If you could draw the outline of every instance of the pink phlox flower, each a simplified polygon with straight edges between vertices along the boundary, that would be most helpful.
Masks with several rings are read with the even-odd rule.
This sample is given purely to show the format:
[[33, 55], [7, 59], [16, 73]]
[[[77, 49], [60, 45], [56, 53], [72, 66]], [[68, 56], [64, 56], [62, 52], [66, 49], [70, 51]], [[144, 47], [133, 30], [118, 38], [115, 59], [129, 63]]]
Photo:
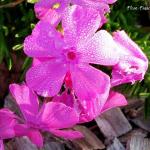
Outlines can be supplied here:
[[52, 102], [44, 103], [39, 109], [39, 103], [38, 98], [35, 93], [30, 90], [25, 84], [23, 85], [12, 84], [11, 83], [10, 88], [11, 93], [16, 100], [17, 103], [22, 113], [23, 117], [23, 118], [19, 125], [18, 123], [15, 127], [15, 132], [16, 136], [28, 136], [31, 141], [38, 146], [41, 147], [43, 146], [43, 139], [41, 133], [41, 131], [47, 131], [57, 136], [58, 136], [71, 139], [78, 138], [82, 137], [82, 134], [80, 132], [71, 130], [60, 130], [62, 129], [69, 128], [75, 125], [79, 120], [79, 116], [76, 111], [75, 111], [70, 107], [65, 105], [65, 104], [56, 102]]
[[0, 109], [0, 150], [4, 150], [3, 140], [6, 139], [12, 138], [15, 137], [15, 133], [14, 128], [17, 123], [16, 117], [13, 113], [13, 111], [12, 113], [9, 109], [5, 108], [2, 108], [4, 109]]
[[131, 82], [132, 84], [136, 81], [141, 80], [139, 81], [143, 80], [145, 74], [148, 67], [148, 60], [144, 53], [142, 51], [135, 42], [132, 41], [124, 31], [118, 31], [113, 33], [113, 37], [115, 42], [116, 42], [118, 52], [120, 59], [119, 58], [119, 63], [113, 67], [112, 73], [112, 77], [111, 82], [112, 86], [114, 86], [125, 83]]
[[40, 62], [29, 69], [26, 75], [26, 81], [29, 87], [35, 91], [40, 95], [47, 97], [48, 96], [54, 96], [58, 94], [63, 84], [67, 74], [69, 74], [71, 81], [71, 85], [75, 92], [76, 96], [80, 99], [84, 99], [89, 100], [98, 97], [102, 94], [109, 93], [110, 85], [110, 80], [109, 76], [93, 67], [89, 64], [98, 64], [105, 65], [109, 66], [117, 64], [119, 59], [113, 39], [111, 35], [107, 31], [103, 30], [96, 32], [99, 27], [99, 22], [100, 18], [98, 12], [92, 9], [84, 9], [78, 6], [73, 6], [68, 8], [64, 14], [64, 18], [62, 24], [64, 32], [62, 37], [59, 32], [56, 31], [54, 27], [50, 26], [48, 22], [42, 21], [39, 22], [34, 29], [31, 35], [26, 38], [24, 44], [24, 51], [27, 55], [36, 59]]
[[70, 94], [66, 91], [64, 91], [61, 95], [55, 96], [52, 101], [57, 102], [61, 102], [75, 109], [80, 115], [80, 123], [88, 122], [94, 119], [99, 115], [104, 112], [108, 110], [116, 107], [121, 106], [127, 105], [127, 102], [124, 96], [121, 94], [117, 92], [111, 91], [108, 98], [105, 97], [107, 96], [102, 96], [96, 99], [88, 100], [81, 100], [76, 98], [73, 92], [70, 93]]
[[62, 19], [63, 14], [66, 8], [70, 6], [71, 5], [78, 5], [83, 7], [84, 8], [92, 8], [98, 11], [101, 17], [101, 22], [100, 26], [101, 26], [108, 21], [107, 20], [105, 16], [105, 14], [110, 12], [109, 4], [116, 2], [116, 0], [39, 0], [35, 5], [34, 7], [37, 18], [39, 18], [41, 20], [46, 20], [50, 22], [52, 26], [53, 25], [56, 26]]

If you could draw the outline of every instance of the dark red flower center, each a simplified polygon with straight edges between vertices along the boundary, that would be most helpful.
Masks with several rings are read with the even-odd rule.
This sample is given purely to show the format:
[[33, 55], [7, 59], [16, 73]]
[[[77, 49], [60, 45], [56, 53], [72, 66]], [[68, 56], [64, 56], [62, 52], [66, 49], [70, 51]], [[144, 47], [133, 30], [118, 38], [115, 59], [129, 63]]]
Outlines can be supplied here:
[[73, 60], [76, 58], [76, 53], [72, 51], [68, 52], [67, 55], [68, 59]]

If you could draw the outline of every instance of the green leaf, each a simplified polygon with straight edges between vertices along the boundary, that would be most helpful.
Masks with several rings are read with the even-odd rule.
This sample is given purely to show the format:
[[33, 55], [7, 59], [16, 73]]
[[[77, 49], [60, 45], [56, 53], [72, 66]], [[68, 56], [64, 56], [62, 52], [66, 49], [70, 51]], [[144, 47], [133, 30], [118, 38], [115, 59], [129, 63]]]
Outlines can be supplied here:
[[37, 0], [27, 0], [27, 2], [33, 4], [39, 1]]
[[27, 57], [24, 62], [22, 66], [21, 71], [23, 72], [20, 77], [20, 81], [22, 81], [24, 78], [24, 76], [27, 70], [31, 64], [32, 63], [32, 59], [28, 57]]
[[144, 114], [146, 119], [148, 119], [150, 116], [150, 95], [145, 101], [144, 110]]
[[17, 51], [23, 48], [23, 44], [18, 44], [16, 45], [11, 48], [15, 51]]
[[8, 58], [7, 62], [8, 70], [10, 71], [12, 68], [12, 59], [10, 58]]

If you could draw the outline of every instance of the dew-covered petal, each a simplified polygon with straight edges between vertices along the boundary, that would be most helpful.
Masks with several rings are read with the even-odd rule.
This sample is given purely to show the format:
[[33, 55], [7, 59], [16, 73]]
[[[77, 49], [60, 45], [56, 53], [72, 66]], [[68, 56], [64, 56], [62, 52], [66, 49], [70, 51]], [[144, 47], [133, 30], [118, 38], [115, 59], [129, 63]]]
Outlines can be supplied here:
[[112, 4], [116, 2], [118, 0], [103, 0], [101, 1], [108, 4]]
[[124, 31], [118, 31], [113, 34], [114, 36], [114, 41], [115, 41], [117, 46], [117, 50], [119, 54], [119, 63], [113, 67], [111, 83], [112, 83], [112, 86], [114, 86], [125, 83], [131, 82], [133, 83], [138, 80], [142, 80], [148, 67], [148, 60], [144, 53], [142, 51], [135, 42], [132, 41]]
[[60, 137], [71, 140], [76, 139], [83, 138], [84, 137], [83, 134], [78, 131], [68, 130], [50, 130], [50, 132], [59, 137]]
[[26, 81], [29, 87], [35, 91], [40, 95], [44, 96], [45, 97], [49, 96], [53, 96], [57, 94], [60, 90], [66, 73], [66, 66], [60, 62], [50, 61], [46, 61], [48, 62], [44, 62], [36, 66], [30, 68], [27, 73], [26, 76]]
[[0, 139], [6, 139], [11, 138], [15, 136], [14, 127], [17, 123], [16, 116], [9, 110], [5, 108], [3, 109], [1, 109], [0, 112]]
[[68, 7], [65, 11], [65, 12], [63, 16], [62, 24], [64, 31], [64, 39], [66, 43], [69, 47], [77, 47], [77, 45], [84, 44], [82, 43], [88, 40], [96, 31], [99, 27], [101, 19], [98, 12], [95, 10], [91, 8], [85, 8], [78, 6], [74, 5], [70, 7]]
[[112, 36], [106, 31], [104, 30], [100, 30], [102, 31], [99, 31], [90, 39], [85, 43], [84, 42], [81, 48], [80, 46], [78, 50], [81, 54], [81, 61], [83, 62], [95, 64], [108, 65], [114, 65], [118, 63], [119, 59], [119, 55], [118, 55], [116, 46], [114, 41], [113, 40]]
[[117, 92], [111, 91], [107, 100], [104, 106], [103, 105], [103, 110], [102, 108], [101, 113], [106, 111], [115, 107], [123, 106], [127, 105], [127, 101], [125, 97], [121, 94]]
[[120, 55], [123, 54], [135, 56], [138, 58], [142, 59], [143, 61], [147, 61], [147, 58], [138, 45], [133, 41], [132, 40], [125, 32], [126, 31], [121, 30], [123, 31], [118, 31], [113, 33], [113, 38], [116, 43], [118, 47], [118, 51], [120, 52]]
[[33, 58], [32, 63], [32, 67], [36, 66], [44, 62], [46, 62], [50, 60], [53, 60], [55, 58], [49, 58], [45, 57], [43, 58]]
[[107, 22], [107, 20], [105, 16], [106, 13], [110, 12], [110, 8], [109, 7], [108, 2], [107, 2], [104, 0], [105, 1], [93, 0], [95, 1], [91, 0], [72, 0], [73, 2], [71, 3], [82, 6], [84, 8], [90, 8], [94, 9], [98, 11], [101, 18], [100, 24], [99, 28], [100, 27], [105, 23]]
[[99, 70], [98, 70], [91, 66], [87, 65], [81, 65], [79, 66], [71, 72], [71, 76], [72, 80], [73, 88], [75, 92], [75, 93], [79, 99], [84, 100], [90, 100], [95, 98], [100, 94], [102, 94], [108, 90], [109, 90], [110, 86], [110, 80], [109, 76], [108, 76], [104, 73]]
[[134, 81], [140, 81], [144, 79], [144, 76], [147, 69], [145, 68], [145, 64], [142, 60], [135, 57], [129, 56], [128, 57], [128, 58], [123, 60], [119, 63], [113, 67], [112, 73], [111, 84], [113, 86], [115, 86], [126, 83], [130, 83], [129, 82], [133, 84], [136, 82]]
[[78, 122], [83, 123], [88, 122], [93, 120], [94, 119], [99, 115], [100, 115], [103, 108], [106, 102], [109, 95], [109, 90], [106, 90], [105, 93], [101, 94], [99, 94], [96, 98], [88, 100], [78, 100], [79, 106], [79, 108], [78, 108], [80, 111], [80, 121]]
[[20, 85], [16, 84], [11, 84], [9, 87], [10, 91], [12, 95], [15, 99], [24, 117], [27, 122], [34, 122], [35, 118], [35, 117], [38, 113], [38, 111], [39, 103], [38, 98], [34, 92], [30, 89], [29, 88], [28, 86], [24, 84]]
[[[37, 16], [38, 19], [39, 17], [39, 19], [50, 23], [50, 25], [54, 26], [52, 27], [57, 27], [60, 22], [62, 18], [62, 17], [61, 13], [59, 13], [53, 9], [48, 9], [50, 10], [46, 11], [42, 17]], [[37, 13], [36, 15], [38, 15]]]
[[38, 116], [39, 124], [41, 124], [43, 130], [55, 129], [59, 129], [71, 127], [77, 123], [78, 123], [79, 117], [75, 110], [70, 107], [65, 105], [65, 104], [58, 102], [49, 102], [45, 104], [44, 104], [41, 109]]
[[109, 94], [109, 90], [104, 93], [105, 94], [100, 94], [96, 99], [92, 99], [88, 101], [84, 100], [85, 101], [81, 100], [79, 101], [80, 105], [80, 107], [79, 107], [81, 112], [80, 113], [80, 123], [88, 122], [94, 119], [99, 115], [104, 112], [108, 110], [116, 107], [123, 106], [127, 105], [127, 101], [123, 95], [119, 93], [111, 91]]
[[63, 43], [63, 41], [60, 33], [56, 31], [57, 30], [48, 23], [49, 22], [43, 21], [39, 21], [36, 25], [34, 29], [33, 30], [31, 35], [27, 37], [26, 38], [24, 42], [24, 51], [28, 56], [33, 57], [55, 57], [59, 56], [62, 49]]
[[107, 11], [109, 8], [108, 4], [111, 3], [106, 0], [72, 0], [72, 3], [78, 5], [89, 8], [91, 8], [95, 9], [99, 11], [103, 11], [107, 12]]
[[50, 21], [54, 19], [55, 19], [56, 16], [54, 15], [53, 17], [53, 13], [57, 13], [56, 14], [61, 16], [61, 13], [62, 15], [64, 9], [69, 5], [70, 0], [40, 0], [36, 3], [35, 4], [34, 8], [36, 15], [36, 17], [41, 20], [46, 18], [45, 17], [49, 12], [50, 18], [48, 19], [52, 19]]

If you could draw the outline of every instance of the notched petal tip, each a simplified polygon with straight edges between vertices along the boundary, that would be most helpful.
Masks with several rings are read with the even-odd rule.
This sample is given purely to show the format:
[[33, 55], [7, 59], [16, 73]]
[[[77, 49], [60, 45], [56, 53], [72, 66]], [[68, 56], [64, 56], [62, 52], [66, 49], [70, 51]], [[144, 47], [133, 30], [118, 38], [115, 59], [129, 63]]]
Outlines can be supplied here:
[[148, 66], [148, 60], [146, 56], [140, 48], [125, 32], [125, 31], [121, 30], [123, 31], [118, 31], [113, 33], [113, 38], [116, 44], [117, 50], [119, 55], [119, 59], [120, 59], [117, 65], [114, 66], [112, 72], [112, 77], [111, 81], [113, 87], [114, 86], [121, 84], [130, 82], [133, 84], [135, 81], [142, 80], [147, 70]]

